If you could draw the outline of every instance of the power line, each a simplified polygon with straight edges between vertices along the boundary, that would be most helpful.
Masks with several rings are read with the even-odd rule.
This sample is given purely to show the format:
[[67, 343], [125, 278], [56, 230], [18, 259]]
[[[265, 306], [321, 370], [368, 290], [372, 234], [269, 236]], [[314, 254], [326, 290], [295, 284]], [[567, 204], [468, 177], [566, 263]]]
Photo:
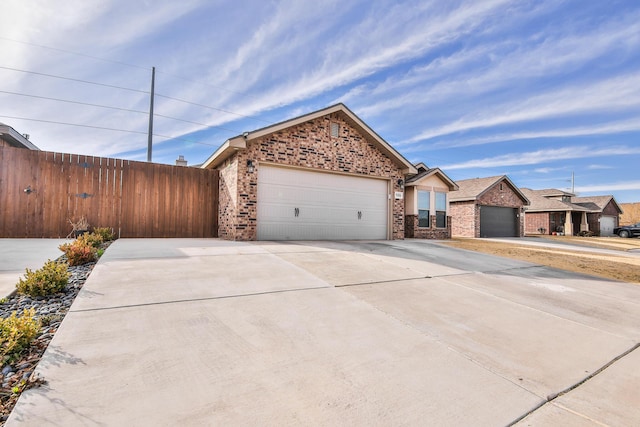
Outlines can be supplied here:
[[[78, 127], [112, 131], [137, 134], [147, 135], [149, 132], [142, 131], [128, 130], [97, 126], [54, 121], [39, 119], [19, 117], [15, 116], [3, 115], [0, 114], [0, 117], [10, 119], [30, 121], [52, 124], [71, 126]], [[201, 142], [178, 137], [169, 136], [160, 134], [152, 134], [155, 136], [167, 139], [177, 140], [192, 143], [210, 146], [217, 147], [218, 145]]]
[[205, 124], [203, 123], [192, 121], [186, 120], [154, 113], [154, 116], [178, 121], [202, 126], [209, 128], [215, 128], [239, 134], [241, 133], [240, 131], [220, 126], [216, 125]]
[[156, 94], [156, 96], [192, 105], [213, 110], [225, 113], [230, 114], [244, 118], [254, 119], [266, 123], [270, 124], [273, 122], [266, 121], [257, 117], [234, 112], [215, 107], [208, 106], [203, 104], [196, 103], [180, 99], [160, 94]]
[[[142, 90], [79, 79], [32, 71], [3, 66], [0, 66], [1, 69], [29, 74], [93, 85], [145, 94], [146, 96], [151, 92]], [[49, 100], [109, 109], [148, 115], [148, 112], [143, 111], [76, 101], [57, 98], [40, 96], [0, 90], [1, 93]], [[263, 122], [269, 124], [273, 123], [254, 116], [247, 115], [203, 104], [193, 102], [161, 94], [156, 94], [156, 96], [175, 101], [207, 109]], [[221, 126], [202, 123], [159, 114], [153, 114], [155, 116], [211, 128], [215, 128], [239, 134], [239, 131]], [[16, 119], [39, 121], [49, 123], [116, 131], [127, 132], [131, 131], [89, 125], [85, 125], [16, 117]], [[180, 138], [160, 135], [156, 135], [161, 137], [180, 140]], [[199, 142], [181, 139], [190, 142], [198, 143]], [[12, 118], [9, 115], [3, 117]], [[132, 133], [140, 133], [137, 130]]]
[[113, 85], [95, 82], [79, 79], [65, 77], [49, 74], [31, 71], [18, 69], [9, 67], [0, 66], [0, 69], [5, 69], [7, 70], [48, 77], [65, 80], [77, 82], [94, 85], [124, 90], [145, 94], [149, 94], [151, 92], [142, 90], [129, 88]]
[[[41, 99], [73, 104], [102, 108], [148, 115], [148, 111], [137, 110], [111, 106], [89, 103], [57, 98], [26, 94], [8, 91], [0, 90], [0, 93], [10, 94], [11, 95]], [[154, 117], [160, 117], [186, 123], [200, 125], [209, 128], [215, 128], [239, 134], [241, 132], [237, 130], [228, 128], [221, 126], [208, 124], [187, 120], [165, 115], [154, 113]]]
[[8, 91], [0, 90], [0, 93], [3, 93], [18, 96], [34, 98], [54, 101], [74, 104], [88, 106], [110, 109], [128, 112], [139, 113], [147, 115], [149, 114], [148, 111], [137, 110], [129, 109], [118, 107], [102, 105], [82, 102], [57, 98], [26, 94]]
[[123, 132], [129, 133], [142, 134], [147, 134], [147, 132], [140, 131], [119, 129], [113, 128], [103, 127], [91, 125], [76, 124], [72, 123], [62, 122], [39, 119], [21, 117], [5, 115], [0, 115], [0, 117], [11, 119], [31, 121], [53, 124], [63, 125], [103, 130]]
[[[73, 55], [115, 64], [134, 68], [143, 69], [148, 71], [152, 67], [143, 66], [96, 56], [86, 54], [69, 50], [52, 47], [35, 43], [18, 40], [6, 37], [0, 36], [0, 40], [3, 40], [21, 44]], [[257, 98], [249, 94], [238, 91], [231, 90], [220, 86], [213, 85], [181, 76], [165, 72], [158, 70], [157, 72], [171, 77], [192, 83], [210, 87], [227, 92], [248, 97]]]
[[158, 70], [157, 73], [161, 74], [191, 83], [209, 87], [226, 92], [254, 99], [258, 99], [258, 97], [250, 94], [225, 88], [225, 87], [214, 85], [200, 81], [195, 80], [181, 76], [165, 72]]
[[30, 42], [27, 42], [0, 36], [0, 39], [17, 43], [36, 47], [55, 51], [74, 55], [88, 58], [105, 62], [126, 66], [139, 69], [150, 70], [150, 67], [146, 67], [128, 63], [99, 57], [86, 54], [63, 49], [38, 44]]
[[[59, 79], [77, 82], [111, 88], [113, 88], [141, 93], [148, 95], [151, 92], [142, 90], [129, 88], [84, 80], [60, 76], [44, 73], [18, 69], [10, 67], [0, 66], [0, 69], [4, 69], [12, 71], [42, 76]], [[239, 117], [251, 119], [263, 122], [269, 124], [273, 123], [254, 116], [246, 115], [215, 107], [189, 101], [161, 94], [155, 94], [155, 96], [180, 102], [228, 114], [234, 115]], [[173, 119], [180, 120], [180, 119], [173, 118]]]

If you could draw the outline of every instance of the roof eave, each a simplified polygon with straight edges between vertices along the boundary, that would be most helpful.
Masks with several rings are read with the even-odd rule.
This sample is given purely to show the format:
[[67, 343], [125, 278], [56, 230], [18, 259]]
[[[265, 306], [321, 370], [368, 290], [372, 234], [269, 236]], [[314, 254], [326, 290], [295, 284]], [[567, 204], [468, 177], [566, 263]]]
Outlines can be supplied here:
[[424, 176], [420, 176], [417, 180], [416, 177], [411, 177], [412, 181], [407, 183], [406, 182], [406, 186], [415, 186], [419, 185], [419, 182], [426, 178], [434, 175], [438, 175], [442, 181], [444, 181], [448, 186], [450, 191], [455, 191], [459, 190], [459, 186], [444, 173], [440, 168], [434, 168], [427, 171]]
[[0, 134], [5, 135], [9, 143], [13, 142], [12, 146], [13, 145], [19, 148], [21, 147], [26, 148], [31, 150], [35, 150], [39, 151], [40, 149], [34, 144], [10, 126], [3, 123], [0, 127]]
[[216, 168], [220, 165], [235, 152], [246, 149], [247, 141], [244, 137], [240, 136], [239, 137], [235, 137], [228, 140], [217, 149], [200, 167], [204, 169], [212, 169]]

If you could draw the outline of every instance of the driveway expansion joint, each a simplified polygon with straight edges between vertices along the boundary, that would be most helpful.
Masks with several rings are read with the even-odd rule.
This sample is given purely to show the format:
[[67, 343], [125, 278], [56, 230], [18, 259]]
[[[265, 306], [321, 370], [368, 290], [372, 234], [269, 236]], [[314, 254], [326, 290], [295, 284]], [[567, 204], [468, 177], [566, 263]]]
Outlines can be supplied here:
[[518, 418], [507, 426], [510, 427], [515, 425], [548, 404], [553, 402], [558, 398], [576, 389], [600, 374], [615, 363], [640, 348], [640, 343], [636, 343], [632, 347], [615, 357], [604, 365], [592, 373], [576, 383], [557, 393], [549, 394], [543, 402], [525, 414]]
[[336, 285], [333, 286], [336, 288], [350, 287], [357, 286], [361, 286], [377, 284], [390, 283], [401, 282], [415, 280], [426, 279], [430, 279], [434, 276], [418, 276], [416, 277], [407, 278], [399, 279], [395, 279], [376, 281], [361, 282]]
[[276, 294], [324, 289], [329, 289], [333, 286], [318, 286], [316, 287], [290, 289], [286, 289], [251, 293], [243, 294], [225, 295], [208, 297], [184, 299], [180, 300], [161, 301], [145, 303], [132, 304], [128, 304], [117, 306], [102, 307], [82, 309], [73, 310], [69, 310], [69, 313], [77, 313], [102, 311], [150, 306], [196, 302], [236, 298]]

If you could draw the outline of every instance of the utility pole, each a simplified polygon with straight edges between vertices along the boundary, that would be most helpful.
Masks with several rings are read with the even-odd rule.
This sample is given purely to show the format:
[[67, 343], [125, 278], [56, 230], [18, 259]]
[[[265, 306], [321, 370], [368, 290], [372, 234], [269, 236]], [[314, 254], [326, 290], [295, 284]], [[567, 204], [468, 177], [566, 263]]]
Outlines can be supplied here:
[[151, 83], [150, 102], [149, 120], [148, 137], [148, 143], [147, 158], [147, 162], [152, 162], [152, 146], [153, 134], [154, 98], [155, 73], [155, 67], [152, 67], [152, 76]]
[[571, 193], [574, 194], [575, 194], [575, 186], [574, 173], [572, 170], [571, 179]]

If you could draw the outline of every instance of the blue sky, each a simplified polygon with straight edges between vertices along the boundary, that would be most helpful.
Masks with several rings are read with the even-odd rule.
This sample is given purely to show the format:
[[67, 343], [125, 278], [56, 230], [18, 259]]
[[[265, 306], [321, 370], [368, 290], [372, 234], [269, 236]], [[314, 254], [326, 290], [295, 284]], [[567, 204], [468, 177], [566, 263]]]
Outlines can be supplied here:
[[171, 164], [181, 154], [192, 164], [203, 162], [226, 138], [342, 102], [408, 159], [442, 169], [454, 180], [507, 174], [519, 187], [570, 189], [572, 172], [579, 195], [613, 194], [619, 202], [640, 202], [640, 4], [636, 0], [480, 1], [331, 1], [232, 1], [192, 0], [170, 1], [4, 0], [0, 6], [3, 22], [0, 33], [0, 122], [11, 125], [45, 150], [144, 160], [146, 155], [151, 66], [156, 66], [156, 88], [153, 161]]

